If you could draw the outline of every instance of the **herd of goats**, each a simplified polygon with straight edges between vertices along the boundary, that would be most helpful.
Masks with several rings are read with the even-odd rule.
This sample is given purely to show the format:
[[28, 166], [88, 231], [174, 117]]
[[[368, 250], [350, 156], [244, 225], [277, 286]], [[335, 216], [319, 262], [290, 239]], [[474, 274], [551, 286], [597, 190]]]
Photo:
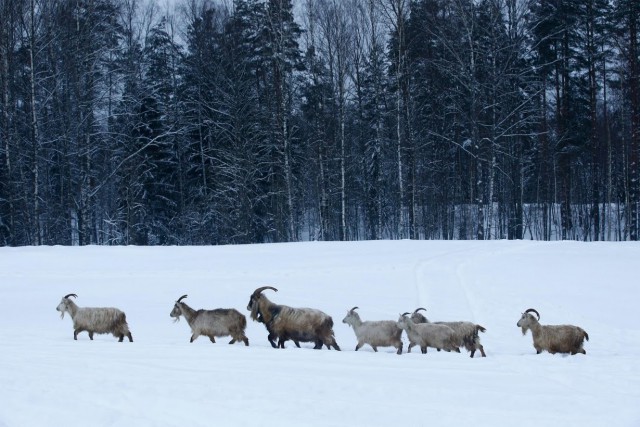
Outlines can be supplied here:
[[[485, 350], [480, 342], [479, 332], [485, 332], [485, 328], [475, 323], [463, 321], [451, 322], [430, 322], [421, 312], [424, 308], [402, 314], [398, 320], [362, 321], [354, 306], [342, 321], [352, 327], [357, 339], [356, 351], [367, 343], [377, 352], [377, 347], [395, 347], [398, 355], [402, 353], [402, 331], [406, 332], [409, 342], [407, 353], [417, 344], [424, 355], [429, 347], [458, 353], [463, 346], [473, 358], [476, 351], [486, 358]], [[320, 310], [309, 308], [295, 308], [274, 303], [262, 292], [268, 289], [278, 291], [272, 286], [258, 287], [251, 295], [247, 308], [253, 320], [264, 324], [268, 332], [268, 339], [273, 348], [284, 348], [285, 342], [291, 339], [298, 348], [301, 342], [313, 342], [315, 350], [324, 347], [340, 350], [335, 338], [332, 318]], [[188, 295], [183, 295], [175, 303], [170, 315], [177, 322], [183, 315], [192, 330], [191, 343], [203, 334], [215, 344], [215, 337], [231, 336], [230, 345], [242, 340], [247, 347], [249, 342], [245, 334], [246, 317], [235, 309], [194, 310], [183, 301]], [[126, 335], [131, 343], [133, 339], [127, 323], [125, 313], [116, 308], [90, 307], [80, 307], [70, 297], [78, 298], [76, 294], [69, 294], [63, 297], [57, 308], [63, 319], [65, 313], [69, 313], [73, 321], [75, 341], [80, 332], [87, 331], [92, 341], [94, 334], [112, 333], [121, 343]], [[527, 309], [516, 324], [522, 329], [523, 335], [530, 330], [533, 337], [533, 344], [538, 354], [544, 351], [551, 353], [587, 354], [583, 347], [584, 341], [589, 339], [588, 335], [582, 328], [571, 325], [544, 325], [539, 323], [540, 315], [535, 309]]]

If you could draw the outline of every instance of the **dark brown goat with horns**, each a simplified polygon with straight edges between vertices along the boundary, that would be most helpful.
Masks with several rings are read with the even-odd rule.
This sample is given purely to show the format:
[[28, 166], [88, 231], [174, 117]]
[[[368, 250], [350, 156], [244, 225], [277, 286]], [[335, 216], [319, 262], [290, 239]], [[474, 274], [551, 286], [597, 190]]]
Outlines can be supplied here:
[[[299, 342], [315, 342], [314, 349], [321, 349], [324, 344], [329, 348], [340, 349], [335, 339], [333, 328], [333, 321], [331, 317], [320, 310], [309, 308], [294, 308], [284, 305], [274, 304], [262, 292], [267, 289], [278, 291], [274, 286], [264, 286], [256, 289], [251, 295], [247, 308], [251, 313], [251, 318], [264, 324], [268, 332], [268, 339], [273, 348], [284, 348], [284, 343], [291, 338], [299, 348]], [[277, 337], [278, 343], [274, 342]]]

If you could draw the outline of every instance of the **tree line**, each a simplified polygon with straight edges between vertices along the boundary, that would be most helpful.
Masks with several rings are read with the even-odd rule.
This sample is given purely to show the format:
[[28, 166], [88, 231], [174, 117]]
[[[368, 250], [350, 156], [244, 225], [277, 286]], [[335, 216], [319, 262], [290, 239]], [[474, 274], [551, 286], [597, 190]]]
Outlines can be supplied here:
[[437, 239], [638, 240], [640, 113], [640, 3], [631, 0], [180, 0], [169, 9], [152, 0], [0, 0], [0, 246], [120, 244], [146, 245], [219, 244], [312, 240]]

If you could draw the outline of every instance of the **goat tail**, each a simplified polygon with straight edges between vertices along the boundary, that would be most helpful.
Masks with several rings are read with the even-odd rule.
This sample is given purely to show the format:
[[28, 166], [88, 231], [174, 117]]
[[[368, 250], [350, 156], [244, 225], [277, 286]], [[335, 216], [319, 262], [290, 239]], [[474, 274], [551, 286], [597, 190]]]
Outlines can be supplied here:
[[476, 333], [481, 332], [486, 332], [486, 328], [484, 328], [484, 327], [480, 325], [476, 325]]
[[332, 317], [328, 316], [324, 323], [324, 326], [328, 328], [328, 329], [332, 329], [334, 325]]

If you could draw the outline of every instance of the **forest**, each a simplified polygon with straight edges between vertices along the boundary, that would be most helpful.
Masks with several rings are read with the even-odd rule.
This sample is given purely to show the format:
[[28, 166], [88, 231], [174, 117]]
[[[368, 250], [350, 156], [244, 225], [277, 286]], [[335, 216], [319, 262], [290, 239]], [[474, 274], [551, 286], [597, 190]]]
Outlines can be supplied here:
[[608, 241], [638, 241], [640, 192], [638, 161], [640, 145], [640, 2], [634, 0], [296, 0], [0, 0], [0, 245], [208, 245], [315, 240], [416, 239], [508, 239]]

